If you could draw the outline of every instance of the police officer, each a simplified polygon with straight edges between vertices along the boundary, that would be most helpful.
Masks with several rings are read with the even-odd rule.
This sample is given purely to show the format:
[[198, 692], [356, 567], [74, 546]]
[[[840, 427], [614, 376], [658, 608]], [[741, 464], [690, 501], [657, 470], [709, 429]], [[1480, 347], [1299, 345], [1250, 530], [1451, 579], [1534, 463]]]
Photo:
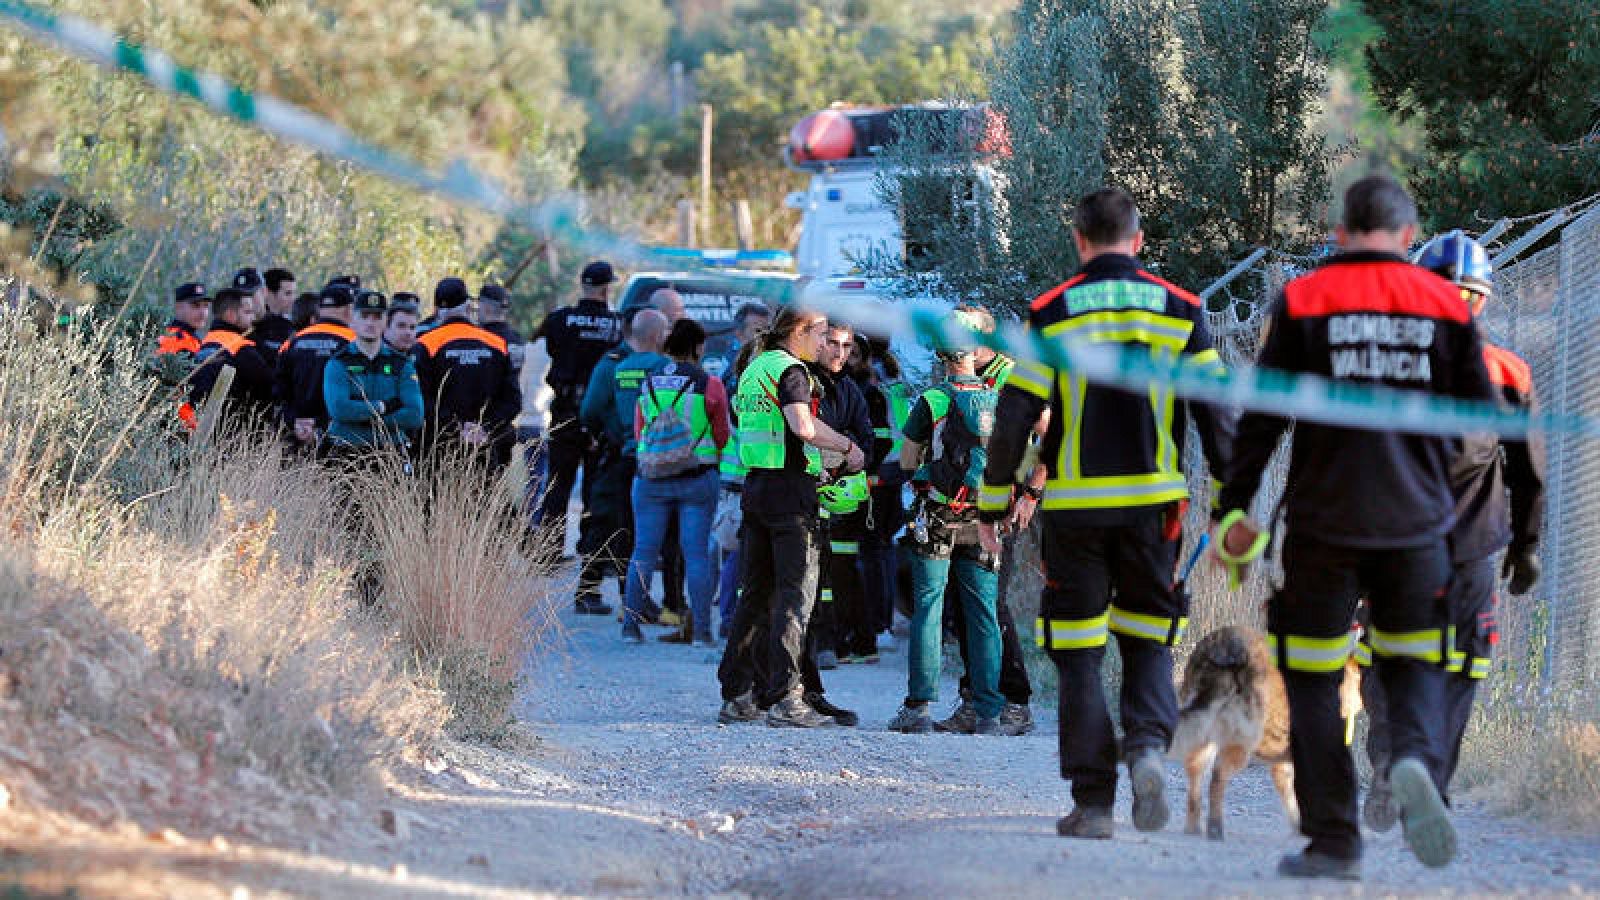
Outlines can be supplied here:
[[196, 425], [196, 413], [181, 386], [185, 385], [194, 367], [195, 357], [201, 346], [199, 331], [206, 326], [210, 313], [212, 301], [203, 283], [187, 282], [176, 287], [174, 299], [174, 315], [161, 334], [150, 362], [150, 367], [160, 379], [177, 393], [177, 410], [180, 423], [188, 429]]
[[[1374, 671], [1388, 699], [1393, 760], [1387, 773], [1412, 852], [1427, 866], [1445, 866], [1456, 853], [1456, 836], [1441, 798], [1447, 769], [1448, 611], [1443, 603], [1451, 572], [1449, 537], [1456, 506], [1449, 473], [1456, 454], [1452, 439], [1298, 422], [1283, 505], [1288, 533], [1283, 545], [1284, 583], [1268, 604], [1268, 631], [1288, 695], [1295, 770], [1316, 776], [1296, 778], [1295, 789], [1307, 848], [1280, 861], [1278, 871], [1285, 876], [1359, 878], [1361, 850], [1355, 770], [1340, 713], [1339, 685], [1353, 646], [1352, 621], [1363, 593], [1370, 606]], [[1345, 193], [1343, 223], [1336, 232], [1342, 252], [1287, 286], [1272, 312], [1259, 362], [1263, 367], [1461, 398], [1492, 400], [1496, 395], [1485, 370], [1483, 344], [1458, 287], [1408, 262], [1405, 255], [1416, 232], [1416, 207], [1401, 186], [1384, 175], [1359, 180]], [[1214, 543], [1221, 562], [1236, 568], [1257, 555], [1267, 536], [1245, 516], [1288, 421], [1280, 417], [1250, 412], [1242, 420], [1221, 504], [1227, 512]]]
[[268, 364], [275, 367], [278, 354], [282, 346], [296, 331], [291, 317], [296, 296], [296, 282], [293, 273], [281, 268], [270, 269], [262, 276], [256, 277], [254, 269], [246, 268], [237, 273], [234, 280], [235, 289], [252, 293], [262, 305], [249, 336], [256, 342]]
[[[1038, 633], [1059, 673], [1061, 775], [1070, 781], [1075, 809], [1056, 824], [1059, 835], [1080, 838], [1110, 838], [1119, 744], [1106, 709], [1100, 672], [1107, 642], [1115, 634], [1122, 663], [1122, 748], [1132, 784], [1134, 826], [1142, 831], [1159, 830], [1167, 821], [1164, 754], [1177, 718], [1171, 651], [1186, 625], [1186, 600], [1172, 589], [1188, 482], [1180, 469], [1188, 417], [1193, 417], [1211, 471], [1224, 470], [1233, 427], [1230, 417], [1199, 403], [1181, 404], [1161, 390], [1133, 392], [1096, 385], [1044, 363], [1019, 361], [1002, 388], [979, 500], [981, 544], [993, 555], [1002, 552], [997, 526], [1014, 506], [1016, 474], [1033, 431], [1048, 406], [1051, 421], [1041, 451], [1046, 467], [1041, 548], [1046, 577]], [[1083, 197], [1073, 212], [1074, 238], [1082, 267], [1072, 279], [1038, 297], [1031, 305], [1029, 330], [1070, 339], [1120, 344], [1173, 356], [1201, 370], [1221, 370], [1198, 297], [1142, 271], [1136, 255], [1144, 243], [1137, 208], [1126, 191], [1105, 188]]]
[[[1452, 564], [1448, 602], [1455, 642], [1447, 662], [1444, 786], [1447, 790], [1455, 771], [1478, 684], [1488, 675], [1494, 647], [1498, 641], [1497, 589], [1500, 576], [1509, 578], [1511, 595], [1527, 594], [1538, 580], [1541, 568], [1537, 552], [1544, 509], [1545, 449], [1542, 435], [1506, 439], [1487, 433], [1464, 436], [1450, 472], [1456, 519], [1449, 540]], [[1485, 248], [1458, 230], [1435, 238], [1424, 249], [1417, 264], [1455, 283], [1477, 319], [1492, 295], [1492, 267]], [[1364, 678], [1363, 703], [1369, 715], [1367, 749], [1376, 775], [1362, 811], [1366, 823], [1379, 831], [1391, 828], [1398, 814], [1386, 775], [1391, 757], [1386, 698], [1377, 678]], [[1506, 404], [1536, 413], [1538, 407], [1530, 367], [1518, 355], [1484, 340], [1484, 360], [1488, 376]], [[1507, 550], [1499, 573], [1495, 557], [1503, 549]], [[1370, 652], [1370, 640], [1361, 648]]]
[[585, 494], [591, 489], [598, 450], [594, 439], [579, 422], [579, 412], [591, 374], [605, 354], [622, 340], [621, 319], [608, 305], [610, 287], [618, 280], [610, 263], [595, 260], [582, 269], [580, 302], [549, 313], [530, 340], [544, 340], [551, 363], [546, 379], [553, 392], [547, 441], [548, 480], [538, 520], [560, 528], [567, 512], [571, 493], [581, 467], [585, 473]]
[[448, 276], [437, 283], [433, 296], [439, 324], [418, 338], [412, 350], [427, 412], [421, 441], [423, 458], [436, 458], [440, 452], [463, 452], [482, 459], [490, 473], [498, 471], [510, 458], [495, 449], [513, 434], [512, 422], [521, 410], [521, 395], [505, 340], [470, 322], [470, 295], [462, 279]]
[[[518, 382], [519, 398], [523, 399], [521, 393], [521, 377], [526, 357], [527, 340], [507, 321], [511, 305], [511, 297], [507, 288], [495, 283], [482, 285], [478, 299], [477, 321], [480, 327], [504, 341], [513, 374]], [[517, 437], [514, 427], [503, 430], [493, 444], [498, 467], [508, 465], [515, 448]], [[523, 412], [519, 406], [518, 417]]]
[[317, 319], [309, 326], [299, 331], [280, 348], [275, 377], [275, 395], [292, 446], [304, 453], [314, 453], [329, 422], [323, 394], [323, 378], [326, 361], [355, 339], [349, 324], [350, 309], [356, 298], [356, 289], [346, 282], [334, 281], [325, 286], [319, 294]]
[[409, 354], [387, 344], [383, 338], [388, 308], [385, 296], [375, 291], [365, 290], [356, 298], [352, 325], [355, 339], [333, 355], [324, 369], [324, 402], [329, 414], [327, 441], [331, 458], [356, 461], [387, 453], [399, 464], [405, 459], [405, 449], [423, 423], [425, 406], [414, 361]]
[[229, 421], [246, 429], [269, 423], [274, 406], [273, 373], [253, 340], [247, 336], [251, 324], [249, 298], [241, 292], [232, 288], [221, 290], [212, 305], [213, 322], [196, 355], [196, 369], [190, 381], [190, 404], [198, 410], [204, 407], [223, 368], [232, 367], [234, 374], [226, 395]]
[[718, 672], [723, 702], [718, 721], [729, 723], [760, 720], [763, 706], [769, 726], [816, 727], [835, 723], [805, 702], [801, 668], [819, 577], [817, 495], [825, 451], [840, 455], [847, 472], [864, 468], [865, 454], [855, 442], [814, 418], [821, 389], [805, 363], [817, 359], [828, 322], [824, 315], [791, 308], [784, 309], [762, 341], [763, 351], [741, 375], [734, 402], [742, 458], [748, 469], [743, 492], [743, 592]]

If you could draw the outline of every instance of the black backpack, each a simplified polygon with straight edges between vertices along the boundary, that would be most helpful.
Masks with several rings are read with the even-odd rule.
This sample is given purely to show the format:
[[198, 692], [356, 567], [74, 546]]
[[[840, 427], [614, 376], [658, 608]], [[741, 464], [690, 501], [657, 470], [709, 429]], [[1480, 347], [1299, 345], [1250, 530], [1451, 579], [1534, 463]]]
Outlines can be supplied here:
[[953, 393], [946, 391], [950, 396], [950, 404], [939, 432], [936, 451], [927, 466], [928, 479], [932, 488], [947, 498], [955, 498], [966, 482], [971, 467], [973, 452], [982, 447], [982, 441], [967, 423], [965, 413]]

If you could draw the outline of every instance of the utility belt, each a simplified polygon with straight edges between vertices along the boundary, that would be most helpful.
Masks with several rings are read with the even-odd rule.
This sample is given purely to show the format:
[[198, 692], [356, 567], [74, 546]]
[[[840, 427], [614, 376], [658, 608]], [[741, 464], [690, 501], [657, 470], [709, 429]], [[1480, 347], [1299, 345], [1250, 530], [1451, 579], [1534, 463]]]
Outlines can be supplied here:
[[931, 558], [950, 558], [958, 554], [974, 558], [991, 571], [999, 571], [999, 558], [982, 551], [978, 535], [980, 520], [975, 506], [954, 507], [938, 502], [927, 493], [919, 492], [913, 502], [908, 514], [908, 524], [903, 542], [912, 552]]

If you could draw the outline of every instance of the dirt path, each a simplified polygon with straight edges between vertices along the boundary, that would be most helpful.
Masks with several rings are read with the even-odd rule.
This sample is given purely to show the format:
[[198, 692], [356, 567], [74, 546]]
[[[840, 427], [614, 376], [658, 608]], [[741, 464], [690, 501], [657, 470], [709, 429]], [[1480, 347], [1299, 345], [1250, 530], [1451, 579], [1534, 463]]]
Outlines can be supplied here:
[[[1469, 804], [1459, 813], [1463, 857], [1443, 873], [1425, 870], [1404, 850], [1396, 833], [1371, 837], [1363, 885], [1287, 883], [1271, 874], [1277, 856], [1295, 847], [1264, 772], [1253, 768], [1233, 785], [1225, 846], [1181, 834], [1181, 820], [1154, 836], [1132, 830], [1126, 795], [1119, 799], [1117, 840], [1073, 843], [1054, 836], [1053, 823], [1069, 804], [1056, 767], [1054, 715], [1038, 709], [1039, 732], [1023, 738], [897, 735], [882, 730], [904, 693], [904, 653], [887, 654], [880, 666], [845, 667], [827, 674], [831, 699], [862, 712], [862, 728], [808, 732], [713, 725], [717, 698], [712, 652], [668, 645], [622, 646], [613, 620], [568, 619], [567, 647], [531, 671], [522, 711], [538, 737], [519, 753], [452, 747], [443, 770], [396, 790], [405, 824], [398, 838], [368, 826], [310, 839], [302, 850], [172, 848], [164, 861], [110, 856], [84, 865], [100, 877], [76, 882], [98, 894], [112, 872], [168, 871], [149, 893], [172, 895], [466, 896], [719, 894], [798, 897], [913, 896], [1059, 896], [1070, 892], [1112, 896], [1600, 894], [1600, 837], [1552, 834], [1526, 822], [1495, 818]], [[1180, 816], [1181, 772], [1173, 765], [1170, 778], [1175, 820]]]

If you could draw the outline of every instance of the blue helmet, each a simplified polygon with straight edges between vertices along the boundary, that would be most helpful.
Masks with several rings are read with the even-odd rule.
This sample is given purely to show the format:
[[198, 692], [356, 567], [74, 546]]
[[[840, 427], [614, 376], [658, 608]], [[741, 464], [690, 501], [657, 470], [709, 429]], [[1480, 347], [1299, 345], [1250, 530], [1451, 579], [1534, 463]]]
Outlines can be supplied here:
[[1434, 237], [1423, 249], [1418, 261], [1419, 265], [1465, 288], [1486, 296], [1492, 295], [1493, 268], [1487, 251], [1476, 241], [1458, 230]]

